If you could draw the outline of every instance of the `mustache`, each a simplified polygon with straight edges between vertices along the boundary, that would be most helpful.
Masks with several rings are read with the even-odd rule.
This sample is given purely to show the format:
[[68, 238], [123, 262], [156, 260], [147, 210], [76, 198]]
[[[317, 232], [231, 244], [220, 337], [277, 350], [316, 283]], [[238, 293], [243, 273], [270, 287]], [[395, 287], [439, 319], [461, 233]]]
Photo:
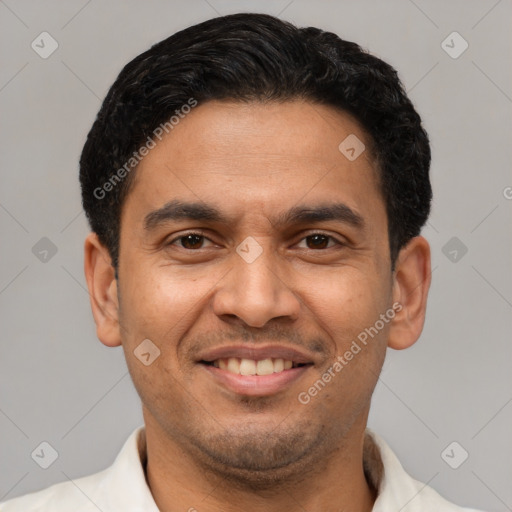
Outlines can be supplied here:
[[244, 343], [255, 345], [266, 343], [282, 343], [292, 347], [299, 347], [312, 353], [327, 355], [330, 351], [328, 342], [319, 336], [306, 337], [297, 330], [286, 331], [281, 328], [275, 327], [271, 327], [263, 331], [259, 329], [252, 332], [246, 328], [241, 327], [235, 331], [227, 331], [213, 330], [200, 334], [194, 335], [192, 339], [188, 340], [188, 347], [187, 351], [193, 359], [201, 351], [224, 346], [234, 343]]

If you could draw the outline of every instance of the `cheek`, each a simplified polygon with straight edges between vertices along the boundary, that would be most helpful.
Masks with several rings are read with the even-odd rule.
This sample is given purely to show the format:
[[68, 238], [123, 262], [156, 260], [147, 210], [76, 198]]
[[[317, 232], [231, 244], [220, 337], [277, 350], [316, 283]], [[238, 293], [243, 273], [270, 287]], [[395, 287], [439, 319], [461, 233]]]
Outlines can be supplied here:
[[178, 340], [183, 332], [190, 328], [189, 324], [214, 284], [218, 281], [212, 273], [201, 275], [189, 272], [177, 267], [173, 268], [169, 266], [149, 266], [145, 270], [139, 262], [123, 281], [121, 301], [121, 319], [131, 341], [135, 337], [152, 339], [160, 346], [167, 347], [173, 345], [173, 340]]
[[[310, 296], [311, 314], [319, 327], [326, 332], [331, 346], [331, 357], [320, 370], [320, 380], [329, 382], [318, 402], [319, 406], [339, 408], [345, 410], [354, 408], [354, 412], [366, 404], [377, 381], [386, 351], [389, 324], [385, 323], [381, 326], [380, 317], [388, 308], [387, 295], [389, 291], [380, 273], [353, 267], [341, 269], [337, 272], [333, 272], [330, 279], [322, 281], [323, 286]], [[380, 329], [375, 330], [375, 325], [378, 320]], [[322, 388], [322, 382], [317, 385]]]
[[317, 285], [314, 290], [309, 293], [309, 306], [321, 327], [327, 331], [333, 339], [342, 344], [359, 333], [363, 329], [372, 325], [387, 308], [387, 295], [389, 291], [377, 273], [367, 268], [346, 267], [331, 271], [329, 275], [317, 281]]
[[[169, 402], [172, 398], [173, 409], [180, 410], [186, 407], [186, 400], [182, 402], [179, 382], [185, 378], [188, 370], [178, 361], [177, 352], [181, 339], [194, 323], [194, 316], [209, 287], [207, 282], [183, 277], [177, 277], [178, 271], [169, 267], [144, 268], [140, 262], [120, 277], [121, 306], [120, 315], [125, 356], [133, 382], [143, 402], [156, 417], [168, 410]], [[147, 366], [136, 357], [138, 347], [147, 338], [159, 349], [158, 356]]]

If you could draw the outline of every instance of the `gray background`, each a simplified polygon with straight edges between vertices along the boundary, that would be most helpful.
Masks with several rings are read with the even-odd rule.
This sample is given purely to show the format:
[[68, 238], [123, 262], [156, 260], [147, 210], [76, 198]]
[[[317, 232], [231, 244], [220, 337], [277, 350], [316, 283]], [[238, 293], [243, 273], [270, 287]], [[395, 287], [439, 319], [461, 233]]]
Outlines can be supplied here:
[[[355, 41], [395, 66], [424, 120], [432, 142], [433, 213], [423, 233], [431, 243], [434, 272], [425, 329], [419, 342], [407, 351], [390, 351], [375, 394], [369, 425], [387, 440], [414, 478], [428, 483], [451, 501], [491, 511], [512, 510], [512, 458], [511, 313], [512, 303], [511, 188], [511, 29], [511, 0], [451, 1], [237, 1], [206, 0], [168, 1], [0, 1], [0, 69], [1, 147], [0, 225], [1, 229], [0, 302], [1, 319], [0, 400], [0, 501], [108, 467], [131, 431], [142, 422], [139, 399], [131, 383], [121, 349], [107, 349], [96, 338], [83, 273], [83, 240], [88, 230], [80, 202], [77, 174], [79, 153], [104, 96], [123, 65], [152, 44], [185, 27], [218, 15], [244, 11], [269, 12], [303, 26], [318, 26]], [[31, 459], [31, 452], [44, 440], [59, 452], [57, 461], [44, 471]], [[48, 59], [42, 59], [30, 46], [42, 31], [48, 31], [60, 46]], [[455, 30], [461, 34], [470, 47], [455, 60], [447, 54], [440, 43]], [[448, 466], [440, 454], [454, 440], [470, 454], [457, 470]], [[45, 236], [58, 248], [41, 262], [32, 249]], [[462, 457], [461, 448], [455, 448], [452, 460]], [[447, 42], [457, 50], [461, 41]]]

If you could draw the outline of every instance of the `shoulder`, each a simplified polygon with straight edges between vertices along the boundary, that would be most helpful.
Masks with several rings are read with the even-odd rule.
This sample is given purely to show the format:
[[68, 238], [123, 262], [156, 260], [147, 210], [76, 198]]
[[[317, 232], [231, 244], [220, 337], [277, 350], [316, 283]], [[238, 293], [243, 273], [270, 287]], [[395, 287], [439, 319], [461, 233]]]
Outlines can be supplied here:
[[72, 510], [76, 512], [97, 512], [98, 508], [94, 502], [94, 498], [98, 493], [98, 489], [105, 476], [107, 469], [98, 473], [84, 477], [75, 480], [58, 483], [39, 491], [30, 493], [7, 501], [0, 504], [0, 512], [68, 512]]
[[58, 483], [36, 492], [31, 493], [0, 503], [0, 512], [94, 512], [112, 510], [126, 510], [136, 500], [144, 505], [140, 510], [151, 510], [151, 495], [146, 483], [140, 457], [143, 452], [142, 447], [145, 438], [143, 427], [137, 427], [125, 442], [112, 465], [108, 468], [94, 474]]
[[432, 488], [425, 484], [412, 478], [405, 470], [396, 456], [384, 439], [367, 427], [365, 439], [365, 451], [364, 462], [367, 475], [378, 490], [378, 495], [372, 512], [386, 512], [390, 510], [403, 510], [403, 512], [430, 512], [434, 510], [438, 512], [483, 512], [475, 509], [462, 507], [448, 501]]

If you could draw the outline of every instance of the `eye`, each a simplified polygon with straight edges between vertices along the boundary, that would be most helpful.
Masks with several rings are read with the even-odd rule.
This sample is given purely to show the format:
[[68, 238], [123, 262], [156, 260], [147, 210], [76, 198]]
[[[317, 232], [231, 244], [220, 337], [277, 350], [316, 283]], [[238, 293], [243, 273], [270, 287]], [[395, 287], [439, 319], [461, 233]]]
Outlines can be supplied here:
[[[168, 245], [179, 245], [184, 249], [193, 251], [202, 249], [205, 241], [211, 241], [200, 232], [189, 232], [179, 236], [170, 241]], [[345, 245], [330, 235], [318, 232], [310, 234], [302, 239], [300, 242], [306, 241], [306, 249], [319, 250], [332, 248], [335, 245], [341, 246]], [[334, 244], [329, 245], [329, 241]]]
[[178, 242], [180, 242], [181, 247], [188, 250], [197, 250], [203, 248], [202, 245], [204, 241], [209, 239], [205, 237], [202, 233], [196, 232], [190, 232], [181, 235], [170, 242], [169, 241], [169, 245], [174, 245]]
[[333, 237], [329, 235], [322, 233], [313, 233], [301, 239], [301, 243], [304, 239], [306, 241], [307, 249], [312, 249], [314, 250], [330, 248], [334, 246], [327, 247], [329, 241], [333, 241], [335, 245], [342, 246], [343, 244]]

